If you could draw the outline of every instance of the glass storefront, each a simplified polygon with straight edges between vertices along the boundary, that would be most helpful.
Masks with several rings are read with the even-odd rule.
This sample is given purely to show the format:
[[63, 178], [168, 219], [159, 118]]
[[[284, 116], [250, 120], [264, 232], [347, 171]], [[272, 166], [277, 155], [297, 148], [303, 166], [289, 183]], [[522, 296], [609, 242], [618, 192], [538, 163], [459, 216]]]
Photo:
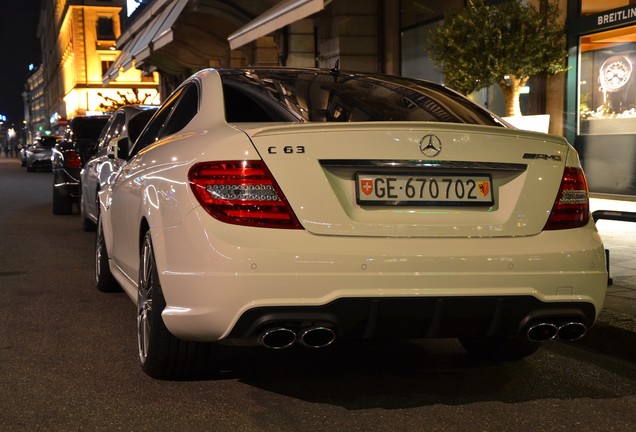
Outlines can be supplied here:
[[568, 39], [570, 43], [570, 69], [568, 74], [566, 135], [578, 150], [587, 176], [591, 192], [627, 195], [636, 195], [636, 69], [636, 0], [569, 0]]
[[407, 77], [424, 79], [443, 83], [442, 75], [428, 58], [423, 48], [423, 43], [429, 32], [434, 30], [437, 25], [442, 21], [444, 14], [460, 12], [464, 6], [464, 0], [449, 0], [442, 2], [431, 0], [400, 0], [400, 21], [401, 43], [402, 50], [401, 55], [401, 74]]
[[[429, 59], [423, 47], [424, 41], [428, 36], [429, 32], [434, 31], [436, 26], [441, 23], [445, 14], [460, 12], [465, 6], [465, 0], [446, 0], [442, 2], [435, 0], [400, 0], [401, 66], [401, 75], [406, 77], [423, 79], [444, 84], [443, 74]], [[471, 97], [474, 101], [501, 115], [505, 114], [505, 99], [498, 85], [472, 93]], [[520, 99], [522, 112], [528, 113], [528, 94], [523, 94]]]
[[606, 31], [580, 37], [579, 82], [579, 134], [636, 134], [636, 72], [632, 69], [636, 62], [636, 25], [614, 30]]

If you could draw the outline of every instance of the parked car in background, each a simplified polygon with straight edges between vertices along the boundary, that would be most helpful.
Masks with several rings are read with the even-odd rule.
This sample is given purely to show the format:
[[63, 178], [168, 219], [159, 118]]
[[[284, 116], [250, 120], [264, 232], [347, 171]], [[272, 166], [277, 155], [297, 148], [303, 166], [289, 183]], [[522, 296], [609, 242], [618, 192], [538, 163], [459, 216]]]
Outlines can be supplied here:
[[80, 173], [83, 165], [95, 150], [100, 134], [110, 116], [77, 116], [70, 121], [62, 140], [54, 146], [52, 159], [53, 185], [52, 205], [54, 214], [68, 214], [72, 212], [73, 202], [79, 202], [80, 184]]
[[19, 144], [18, 155], [18, 156], [20, 160], [21, 166], [24, 167], [26, 166], [26, 153], [28, 148], [35, 145], [35, 143], [28, 144], [26, 142]]
[[567, 341], [579, 339], [595, 321], [603, 305], [607, 281], [604, 247], [590, 214], [587, 183], [576, 151], [564, 138], [514, 129], [479, 105], [441, 85], [408, 78], [308, 69], [250, 69], [200, 70], [164, 101], [132, 147], [118, 146], [122, 166], [99, 195], [101, 209], [96, 240], [96, 286], [103, 292], [121, 287], [137, 305], [138, 352], [142, 368], [150, 376], [162, 378], [184, 377], [208, 367], [217, 343], [250, 342], [279, 350], [297, 344], [312, 348], [325, 348], [336, 341], [382, 338], [458, 338], [469, 353], [500, 359], [517, 359], [534, 353], [542, 343], [557, 338]]
[[40, 137], [35, 140], [34, 144], [27, 147], [25, 153], [25, 165], [28, 172], [32, 172], [39, 169], [50, 171], [52, 166], [51, 156], [52, 158], [52, 150], [56, 144], [61, 140], [61, 136], [46, 136]]
[[133, 143], [139, 135], [146, 124], [158, 107], [146, 105], [129, 105], [121, 108], [113, 113], [103, 129], [92, 157], [84, 166], [80, 174], [80, 210], [81, 226], [84, 231], [91, 231], [95, 229], [99, 213], [97, 194], [108, 181], [110, 177], [117, 168], [118, 160], [108, 157], [108, 151], [109, 145], [117, 145], [117, 140], [126, 140], [126, 143]]

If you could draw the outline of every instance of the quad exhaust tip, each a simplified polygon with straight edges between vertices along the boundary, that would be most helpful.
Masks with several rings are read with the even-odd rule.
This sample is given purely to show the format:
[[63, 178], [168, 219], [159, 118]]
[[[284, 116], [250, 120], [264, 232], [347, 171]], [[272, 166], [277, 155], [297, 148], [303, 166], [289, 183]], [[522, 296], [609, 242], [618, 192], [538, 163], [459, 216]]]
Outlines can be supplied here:
[[326, 347], [330, 345], [334, 342], [335, 338], [335, 332], [331, 329], [327, 327], [313, 327], [304, 330], [299, 333], [299, 342], [304, 346], [311, 348], [322, 348]]
[[316, 326], [303, 329], [297, 332], [289, 328], [283, 327], [276, 327], [265, 330], [258, 336], [257, 341], [261, 345], [271, 349], [282, 349], [290, 347], [297, 342], [305, 347], [317, 349], [326, 347], [332, 344], [336, 338], [335, 332], [331, 328], [322, 326]]
[[296, 333], [290, 329], [282, 327], [274, 328], [263, 331], [258, 337], [258, 343], [270, 349], [283, 349], [291, 346], [297, 341]]
[[587, 333], [587, 328], [583, 323], [572, 321], [557, 326], [556, 324], [548, 322], [543, 322], [535, 324], [529, 327], [526, 333], [526, 337], [533, 342], [546, 342], [558, 338], [562, 340], [572, 342], [580, 339]]

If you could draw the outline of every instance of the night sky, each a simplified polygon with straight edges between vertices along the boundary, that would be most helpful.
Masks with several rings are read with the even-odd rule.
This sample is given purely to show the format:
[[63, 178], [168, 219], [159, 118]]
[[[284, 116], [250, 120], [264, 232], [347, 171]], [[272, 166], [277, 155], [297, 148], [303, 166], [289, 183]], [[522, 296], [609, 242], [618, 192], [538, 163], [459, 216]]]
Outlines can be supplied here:
[[21, 95], [25, 88], [26, 79], [29, 75], [29, 63], [39, 66], [41, 61], [40, 44], [36, 36], [39, 17], [41, 0], [13, 0], [3, 2], [3, 18], [0, 24], [0, 35], [2, 43], [0, 67], [0, 113], [6, 116], [9, 123], [20, 123], [24, 117], [23, 99]]

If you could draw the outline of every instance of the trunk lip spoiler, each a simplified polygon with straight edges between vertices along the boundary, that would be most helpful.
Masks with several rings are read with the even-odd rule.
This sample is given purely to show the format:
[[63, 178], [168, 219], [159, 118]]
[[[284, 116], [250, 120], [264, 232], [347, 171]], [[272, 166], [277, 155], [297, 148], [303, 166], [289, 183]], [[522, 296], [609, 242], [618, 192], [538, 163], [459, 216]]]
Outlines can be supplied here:
[[419, 169], [426, 168], [449, 169], [491, 170], [502, 171], [511, 171], [515, 172], [527, 170], [528, 164], [512, 163], [484, 162], [458, 161], [438, 161], [416, 160], [402, 161], [404, 160], [367, 160], [335, 159], [325, 159], [319, 161], [321, 166], [329, 168], [343, 168], [347, 167], [354, 168], [382, 168], [405, 169]]

